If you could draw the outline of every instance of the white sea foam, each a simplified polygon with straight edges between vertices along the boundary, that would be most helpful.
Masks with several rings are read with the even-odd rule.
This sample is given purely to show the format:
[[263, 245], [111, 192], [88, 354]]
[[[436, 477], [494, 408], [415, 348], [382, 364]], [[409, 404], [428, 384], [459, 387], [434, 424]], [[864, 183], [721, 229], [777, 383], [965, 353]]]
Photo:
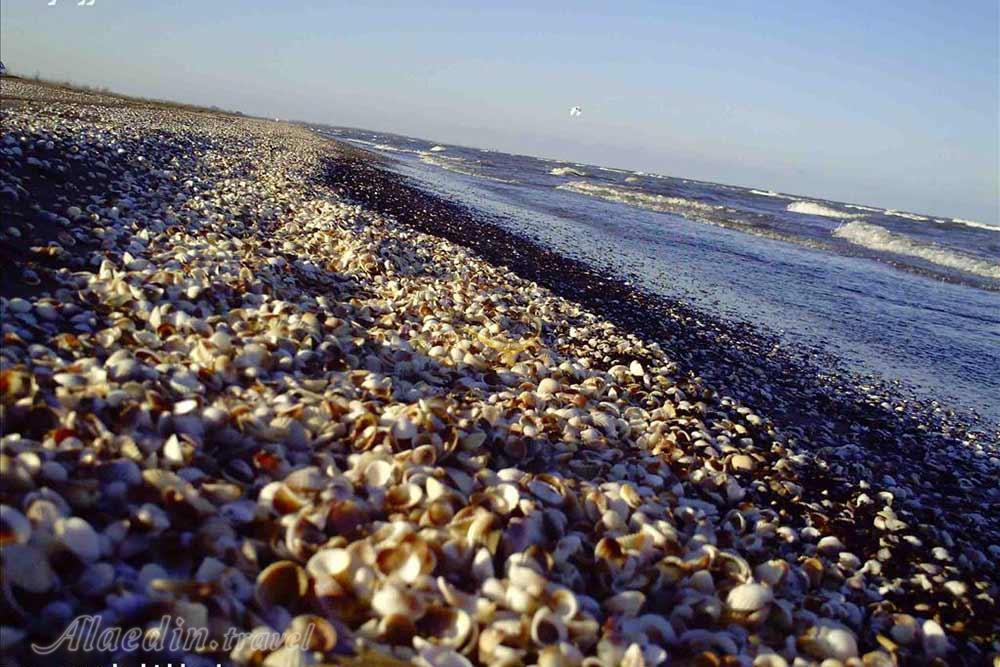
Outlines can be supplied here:
[[783, 198], [787, 199], [790, 197], [787, 197], [771, 190], [763, 191], [761, 190], [751, 189], [750, 192], [757, 195], [770, 197], [777, 198]]
[[557, 167], [552, 169], [551, 169], [549, 173], [556, 176], [566, 176], [573, 175], [583, 177], [588, 176], [588, 174], [582, 170], [571, 167]]
[[693, 200], [677, 197], [669, 197], [634, 189], [617, 188], [578, 181], [573, 181], [556, 187], [560, 189], [567, 190], [603, 199], [653, 211], [681, 213], [695, 211], [712, 211], [722, 208]]
[[640, 176], [631, 175], [629, 176], [628, 176], [624, 179], [626, 183], [633, 183], [640, 182], [641, 180]]
[[960, 218], [952, 218], [951, 222], [971, 227], [988, 230], [1000, 233], [1000, 226], [993, 225]]
[[907, 213], [899, 211], [892, 209], [886, 209], [884, 214], [916, 221], [927, 221], [931, 219], [927, 217], [915, 214]]
[[490, 176], [483, 173], [479, 170], [460, 157], [454, 157], [426, 152], [420, 153], [421, 161], [426, 164], [435, 166], [450, 171], [478, 178], [499, 182], [513, 184], [519, 181], [499, 178]]
[[904, 235], [892, 232], [880, 226], [857, 221], [853, 221], [841, 225], [833, 231], [833, 235], [844, 239], [853, 244], [874, 250], [887, 252], [919, 258], [938, 265], [977, 275], [1000, 280], [1000, 265], [957, 251], [945, 248], [937, 244], [919, 241]]
[[882, 213], [884, 209], [877, 208], [861, 205], [845, 204], [845, 207], [854, 209], [867, 211], [871, 212]]
[[447, 150], [447, 148], [443, 146], [439, 145], [436, 145], [431, 148], [430, 149], [431, 152], [441, 152]]
[[787, 211], [803, 214], [841, 219], [853, 219], [863, 216], [842, 212], [812, 201], [794, 201], [786, 207]]

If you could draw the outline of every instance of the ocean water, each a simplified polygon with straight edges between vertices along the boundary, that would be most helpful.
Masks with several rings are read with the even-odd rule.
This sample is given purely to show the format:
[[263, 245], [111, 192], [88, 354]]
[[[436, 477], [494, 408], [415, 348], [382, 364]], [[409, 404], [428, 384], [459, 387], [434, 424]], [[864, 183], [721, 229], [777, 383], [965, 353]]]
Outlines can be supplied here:
[[640, 172], [440, 144], [419, 139], [350, 128], [314, 127], [317, 132], [381, 154], [390, 169], [415, 180], [421, 187], [471, 207], [512, 230], [673, 299], [684, 301], [716, 316], [748, 322], [780, 336], [787, 345], [821, 350], [838, 358], [846, 368], [901, 383], [921, 396], [961, 410], [973, 410], [994, 424], [1000, 423], [1000, 227], [984, 222], [942, 217]]

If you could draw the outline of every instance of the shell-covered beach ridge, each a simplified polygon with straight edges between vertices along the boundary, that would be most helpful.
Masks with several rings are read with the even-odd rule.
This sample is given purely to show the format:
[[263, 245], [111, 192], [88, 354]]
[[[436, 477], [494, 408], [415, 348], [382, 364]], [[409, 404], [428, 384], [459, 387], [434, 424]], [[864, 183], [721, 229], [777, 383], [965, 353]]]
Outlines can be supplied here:
[[[995, 664], [999, 644], [999, 461], [982, 440], [945, 448], [933, 444], [953, 436], [934, 423], [892, 438], [918, 457], [876, 446], [895, 426], [874, 420], [846, 429], [777, 424], [765, 399], [749, 404], [714, 387], [674, 354], [671, 340], [654, 341], [454, 243], [379, 212], [327, 181], [330, 164], [365, 158], [303, 126], [58, 88], [8, 77], [2, 80], [0, 175], [2, 290], [0, 543], [2, 562], [0, 665], [131, 663], [147, 653], [116, 650], [38, 655], [81, 616], [97, 617], [103, 627], [154, 634], [165, 616], [206, 633], [197, 648], [148, 653], [163, 663], [293, 666], [330, 664], [515, 665], [798, 665]], [[309, 641], [260, 648], [253, 635], [296, 630]], [[248, 633], [222, 651], [230, 631]]]

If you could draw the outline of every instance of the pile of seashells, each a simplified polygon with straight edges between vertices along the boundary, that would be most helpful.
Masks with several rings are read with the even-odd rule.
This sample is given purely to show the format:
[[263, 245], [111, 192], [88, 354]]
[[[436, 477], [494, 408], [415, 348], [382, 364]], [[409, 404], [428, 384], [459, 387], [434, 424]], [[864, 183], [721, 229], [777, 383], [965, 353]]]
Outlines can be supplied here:
[[[165, 613], [221, 639], [230, 628], [257, 632], [314, 626], [310, 644], [264, 652], [245, 640], [228, 653], [174, 654], [174, 662], [288, 667], [313, 664], [536, 665], [873, 665], [985, 662], [999, 649], [996, 523], [978, 535], [951, 535], [948, 527], [909, 522], [906, 481], [859, 480], [838, 454], [803, 453], [764, 416], [677, 371], [665, 352], [443, 240], [416, 232], [337, 198], [318, 177], [339, 148], [298, 126], [121, 103], [45, 102], [43, 89], [5, 79], [2, 92], [38, 102], [3, 107], [0, 185], [13, 220], [60, 226], [63, 236], [31, 248], [32, 228], [3, 226], [3, 243], [25, 242], [22, 272], [30, 260], [37, 278], [3, 301], [0, 539], [3, 565], [1, 664], [36, 664], [28, 644], [52, 642], [78, 614], [98, 614], [106, 624], [154, 630]], [[103, 195], [76, 186], [93, 165], [105, 172]], [[610, 365], [589, 354], [596, 345], [617, 350], [618, 362]]]

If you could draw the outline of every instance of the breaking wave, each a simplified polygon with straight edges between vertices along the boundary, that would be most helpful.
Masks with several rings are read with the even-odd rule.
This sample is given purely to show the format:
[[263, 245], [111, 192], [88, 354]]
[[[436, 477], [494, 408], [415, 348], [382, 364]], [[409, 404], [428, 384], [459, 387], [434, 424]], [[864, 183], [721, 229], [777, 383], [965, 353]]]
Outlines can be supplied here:
[[518, 181], [489, 176], [474, 167], [460, 157], [453, 157], [426, 152], [420, 153], [422, 163], [434, 166], [456, 173], [497, 182], [512, 184], [518, 183]]
[[763, 191], [761, 190], [751, 189], [750, 192], [757, 195], [775, 198], [791, 199], [792, 198], [781, 194], [771, 190]]
[[583, 177], [588, 176], [587, 172], [571, 167], [558, 167], [551, 169], [549, 173], [556, 176], [566, 176], [573, 175]]
[[861, 215], [847, 213], [810, 201], [795, 201], [788, 205], [785, 209], [791, 212], [810, 215], [842, 219], [852, 219], [862, 217]]
[[845, 207], [854, 209], [867, 211], [871, 212], [882, 213], [883, 209], [868, 206], [851, 204], [845, 204]]
[[573, 181], [556, 187], [559, 189], [566, 190], [653, 211], [683, 213], [693, 211], [710, 211], [719, 210], [723, 207], [709, 205], [696, 201], [678, 197], [669, 197], [633, 189], [617, 188], [577, 181]]
[[439, 145], [436, 145], [429, 149], [432, 152], [441, 152], [447, 150], [447, 148], [443, 146]]
[[988, 230], [1000, 233], [1000, 226], [991, 225], [986, 223], [982, 223], [966, 219], [958, 218], [952, 218], [950, 222], [966, 226]]
[[849, 242], [872, 250], [888, 252], [919, 258], [937, 265], [980, 276], [1000, 280], [1000, 265], [963, 253], [945, 248], [933, 243], [918, 241], [904, 235], [891, 232], [883, 227], [858, 221], [852, 221], [839, 226], [833, 231], [833, 235]]
[[885, 215], [889, 215], [906, 219], [917, 221], [927, 221], [931, 219], [927, 217], [915, 214], [907, 213], [899, 211], [892, 209], [885, 210]]

